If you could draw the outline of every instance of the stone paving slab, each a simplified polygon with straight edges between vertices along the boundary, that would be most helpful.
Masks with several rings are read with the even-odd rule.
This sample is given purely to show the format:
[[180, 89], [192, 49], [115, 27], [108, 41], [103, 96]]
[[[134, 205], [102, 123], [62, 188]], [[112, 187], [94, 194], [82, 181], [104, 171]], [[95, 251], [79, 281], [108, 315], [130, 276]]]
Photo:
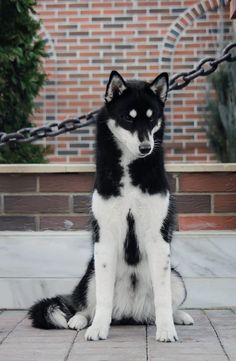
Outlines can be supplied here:
[[97, 342], [88, 342], [84, 340], [84, 331], [78, 332], [70, 330], [42, 330], [32, 328], [31, 323], [26, 317], [26, 311], [0, 311], [0, 361], [236, 361], [236, 314], [235, 309], [225, 309], [221, 310], [192, 310], [188, 311], [193, 317], [196, 323], [192, 326], [176, 326], [180, 342], [172, 343], [160, 343], [155, 341], [155, 326], [112, 326], [110, 332], [108, 340]]
[[214, 329], [225, 353], [230, 360], [236, 360], [236, 313], [232, 310], [222, 310], [219, 312], [213, 312], [213, 310], [206, 310], [205, 312], [207, 316], [208, 316], [212, 326]]
[[146, 361], [146, 326], [113, 326], [110, 331], [109, 338], [110, 339], [98, 342], [89, 342], [85, 341], [84, 336], [85, 331], [80, 332], [73, 346], [72, 350], [68, 359], [68, 361], [101, 361], [127, 361], [125, 360]]

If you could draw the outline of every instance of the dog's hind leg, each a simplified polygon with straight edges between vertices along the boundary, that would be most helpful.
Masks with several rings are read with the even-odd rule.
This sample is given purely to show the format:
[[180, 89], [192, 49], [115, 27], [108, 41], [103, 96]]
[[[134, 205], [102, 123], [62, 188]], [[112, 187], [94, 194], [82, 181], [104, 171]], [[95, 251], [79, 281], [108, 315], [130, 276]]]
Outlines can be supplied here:
[[176, 270], [172, 269], [171, 275], [172, 297], [172, 301], [173, 313], [174, 323], [178, 325], [193, 325], [194, 321], [192, 317], [187, 313], [183, 311], [178, 309], [184, 302], [186, 298], [187, 294], [187, 293], [184, 282], [181, 276]]

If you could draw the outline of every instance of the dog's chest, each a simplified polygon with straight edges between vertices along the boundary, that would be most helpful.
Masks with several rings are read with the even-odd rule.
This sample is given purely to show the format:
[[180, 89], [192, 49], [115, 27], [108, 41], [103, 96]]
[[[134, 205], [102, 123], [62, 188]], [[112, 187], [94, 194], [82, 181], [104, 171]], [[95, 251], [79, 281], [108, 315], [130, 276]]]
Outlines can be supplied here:
[[113, 196], [106, 199], [95, 190], [93, 196], [92, 207], [93, 213], [98, 222], [100, 228], [104, 230], [103, 234], [110, 233], [111, 232], [122, 247], [126, 238], [130, 227], [134, 227], [131, 231], [135, 233], [136, 239], [139, 243], [140, 248], [142, 248], [141, 243], [148, 237], [155, 237], [161, 228], [168, 211], [169, 201], [169, 193], [163, 194], [159, 193], [150, 195], [149, 193], [143, 192], [139, 186], [133, 186], [128, 164], [123, 164], [123, 174], [121, 181], [120, 196]]

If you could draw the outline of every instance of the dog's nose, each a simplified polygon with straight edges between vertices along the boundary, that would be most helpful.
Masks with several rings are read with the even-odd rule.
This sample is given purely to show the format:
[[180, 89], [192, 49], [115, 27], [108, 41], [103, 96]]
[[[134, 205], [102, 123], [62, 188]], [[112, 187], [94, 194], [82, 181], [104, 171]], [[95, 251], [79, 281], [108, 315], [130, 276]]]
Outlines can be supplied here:
[[140, 153], [144, 155], [150, 152], [151, 148], [150, 144], [148, 143], [142, 143], [139, 147], [139, 149]]

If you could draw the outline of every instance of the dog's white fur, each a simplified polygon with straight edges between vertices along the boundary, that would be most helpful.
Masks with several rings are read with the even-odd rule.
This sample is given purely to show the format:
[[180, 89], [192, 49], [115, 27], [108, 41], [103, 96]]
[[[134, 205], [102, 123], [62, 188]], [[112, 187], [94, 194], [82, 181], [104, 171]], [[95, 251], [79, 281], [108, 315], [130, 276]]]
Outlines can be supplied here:
[[[121, 163], [125, 171], [122, 181], [123, 185], [121, 197], [112, 197], [107, 200], [101, 197], [96, 190], [93, 195], [92, 210], [100, 226], [100, 235], [99, 242], [95, 244], [95, 257], [96, 295], [92, 294], [95, 288], [91, 281], [88, 299], [94, 301], [89, 304], [89, 313], [95, 315], [92, 324], [87, 330], [85, 336], [87, 340], [107, 339], [111, 318], [118, 319], [125, 316], [137, 318], [145, 317], [155, 319], [157, 324], [156, 339], [160, 341], [177, 341], [177, 336], [174, 325], [173, 312], [184, 297], [181, 281], [178, 277], [170, 276], [170, 245], [163, 240], [160, 230], [168, 211], [169, 201], [169, 192], [165, 195], [153, 195], [145, 194], [131, 184], [127, 167], [133, 155], [125, 151]], [[145, 256], [135, 270], [127, 265], [123, 256], [123, 245], [127, 229], [126, 217], [130, 209], [135, 219], [139, 220], [136, 225], [136, 234], [139, 241], [140, 253]], [[80, 329], [87, 325], [86, 319], [78, 312], [69, 322], [69, 327]], [[132, 294], [129, 281], [131, 274], [136, 273], [139, 284], [138, 291]], [[185, 313], [177, 311], [176, 317], [177, 323], [193, 322], [190, 316]], [[171, 287], [175, 293], [173, 298], [177, 304], [172, 304]]]

